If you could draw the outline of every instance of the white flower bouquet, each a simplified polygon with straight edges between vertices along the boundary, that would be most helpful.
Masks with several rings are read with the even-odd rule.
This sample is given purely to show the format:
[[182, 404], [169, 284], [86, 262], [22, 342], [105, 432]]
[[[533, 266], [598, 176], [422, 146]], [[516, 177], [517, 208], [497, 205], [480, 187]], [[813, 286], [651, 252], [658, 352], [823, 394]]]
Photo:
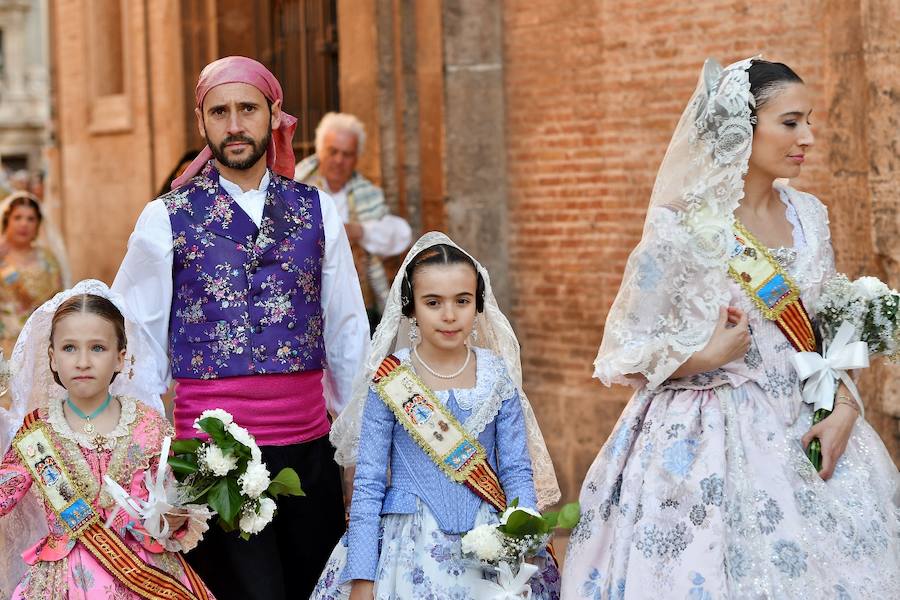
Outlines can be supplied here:
[[502, 515], [498, 523], [481, 525], [466, 533], [461, 540], [461, 552], [496, 572], [497, 581], [483, 581], [485, 597], [496, 598], [530, 598], [529, 580], [538, 570], [537, 566], [525, 562], [527, 558], [535, 556], [547, 543], [555, 527], [570, 529], [576, 525], [581, 515], [578, 502], [565, 505], [560, 511], [542, 514], [529, 508], [520, 508], [516, 498]]
[[852, 282], [843, 274], [837, 274], [825, 283], [821, 294], [815, 306], [815, 311], [824, 344], [833, 341], [842, 323], [846, 322], [853, 326], [855, 333], [855, 338], [866, 343], [870, 356], [883, 355], [896, 362], [900, 359], [900, 294], [875, 277], [862, 277]]
[[[821, 338], [822, 354], [808, 352], [795, 354], [794, 362], [801, 380], [805, 381], [803, 388], [804, 401], [814, 405], [813, 424], [819, 423], [832, 412], [838, 381], [843, 381], [862, 411], [862, 403], [855, 385], [846, 371], [868, 367], [869, 356], [884, 355], [894, 362], [900, 358], [900, 294], [875, 277], [863, 277], [851, 282], [845, 274], [837, 274], [823, 284], [822, 293], [814, 306], [815, 320]], [[821, 446], [818, 439], [814, 439], [806, 451], [817, 470], [821, 470]]]
[[179, 482], [181, 495], [189, 501], [208, 505], [218, 516], [218, 523], [226, 531], [240, 530], [240, 535], [244, 539], [263, 530], [273, 519], [276, 508], [275, 497], [282, 495], [304, 496], [298, 476], [294, 469], [284, 468], [273, 479], [262, 460], [261, 452], [252, 435], [244, 428], [235, 423], [231, 414], [221, 409], [203, 411], [194, 424], [194, 428], [208, 435], [211, 441], [205, 442], [197, 438], [177, 440], [172, 443], [173, 456], [168, 461]]

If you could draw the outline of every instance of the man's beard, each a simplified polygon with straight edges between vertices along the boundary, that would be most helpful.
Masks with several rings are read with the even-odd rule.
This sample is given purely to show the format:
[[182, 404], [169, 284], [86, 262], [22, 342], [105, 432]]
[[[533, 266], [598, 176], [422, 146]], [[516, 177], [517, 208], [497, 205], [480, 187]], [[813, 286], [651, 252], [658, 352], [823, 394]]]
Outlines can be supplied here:
[[[214, 145], [207, 136], [206, 138], [207, 144], [216, 160], [221, 164], [228, 168], [238, 170], [245, 170], [252, 167], [266, 154], [272, 134], [272, 129], [270, 124], [263, 139], [258, 142], [249, 136], [243, 135], [228, 136], [218, 145]], [[250, 144], [251, 148], [251, 154], [245, 158], [234, 160], [228, 158], [226, 154], [226, 145], [235, 142], [242, 142]]]

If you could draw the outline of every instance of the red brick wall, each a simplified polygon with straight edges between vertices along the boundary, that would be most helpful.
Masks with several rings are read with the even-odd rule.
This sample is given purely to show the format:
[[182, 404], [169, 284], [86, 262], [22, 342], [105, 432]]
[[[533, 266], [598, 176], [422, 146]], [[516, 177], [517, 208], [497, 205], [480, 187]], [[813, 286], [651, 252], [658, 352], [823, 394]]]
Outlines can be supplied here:
[[[829, 158], [834, 133], [828, 115], [834, 99], [826, 95], [834, 71], [829, 65], [826, 40], [851, 46], [860, 40], [834, 40], [834, 31], [844, 31], [847, 14], [831, 15], [828, 2], [724, 1], [620, 1], [559, 0], [552, 2], [506, 0], [504, 30], [511, 249], [510, 254], [516, 289], [511, 313], [522, 344], [526, 389], [540, 418], [566, 498], [575, 498], [585, 472], [631, 394], [624, 388], [606, 389], [590, 375], [607, 311], [616, 293], [627, 256], [638, 241], [654, 177], [675, 124], [694, 87], [704, 58], [712, 55], [724, 64], [759, 53], [792, 66], [810, 85], [817, 99], [813, 119], [819, 143], [796, 186], [816, 194], [831, 206], [833, 227], [840, 228], [838, 199], [828, 197], [841, 167]], [[859, 235], [836, 235], [847, 246]], [[842, 257], [838, 246], [839, 267], [854, 270]]]

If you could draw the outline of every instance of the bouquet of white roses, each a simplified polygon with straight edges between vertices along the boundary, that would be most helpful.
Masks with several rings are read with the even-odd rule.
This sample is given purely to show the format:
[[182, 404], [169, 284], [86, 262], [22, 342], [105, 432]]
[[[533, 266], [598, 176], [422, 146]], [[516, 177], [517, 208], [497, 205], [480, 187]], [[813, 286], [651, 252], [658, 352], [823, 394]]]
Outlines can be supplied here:
[[502, 515], [498, 523], [481, 525], [466, 533], [461, 540], [461, 549], [463, 553], [496, 570], [498, 582], [484, 581], [485, 592], [493, 593], [493, 598], [530, 598], [529, 580], [537, 571], [537, 566], [526, 563], [525, 559], [536, 555], [547, 543], [555, 527], [570, 529], [576, 525], [581, 515], [578, 502], [565, 505], [560, 511], [542, 514], [529, 508], [520, 508], [516, 498]]
[[273, 479], [262, 460], [261, 452], [252, 435], [244, 428], [236, 424], [231, 414], [221, 409], [203, 411], [194, 424], [194, 428], [209, 435], [210, 441], [204, 442], [199, 439], [176, 440], [172, 445], [173, 456], [168, 461], [180, 484], [181, 494], [188, 501], [206, 504], [218, 514], [218, 523], [226, 532], [238, 529], [243, 539], [260, 532], [272, 521], [276, 508], [275, 497], [282, 495], [304, 496], [298, 476], [294, 469], [284, 468]]
[[[874, 277], [862, 277], [852, 282], [843, 274], [837, 274], [825, 283], [814, 310], [823, 350], [823, 354], [808, 352], [795, 354], [794, 362], [801, 380], [805, 380], [803, 391], [804, 400], [815, 407], [813, 424], [818, 423], [832, 412], [838, 381], [842, 381], [862, 410], [862, 403], [855, 386], [847, 371], [866, 367], [870, 356], [883, 355], [894, 361], [900, 360], [900, 294]], [[818, 471], [821, 469], [821, 446], [818, 439], [813, 439], [806, 452]]]

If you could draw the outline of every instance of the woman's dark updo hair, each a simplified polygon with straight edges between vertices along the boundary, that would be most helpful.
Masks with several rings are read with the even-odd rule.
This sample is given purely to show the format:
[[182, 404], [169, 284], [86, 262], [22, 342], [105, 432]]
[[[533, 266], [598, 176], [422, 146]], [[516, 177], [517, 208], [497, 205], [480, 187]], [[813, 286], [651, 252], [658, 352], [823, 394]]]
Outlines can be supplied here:
[[480, 313], [484, 311], [484, 303], [485, 285], [483, 277], [478, 271], [474, 262], [469, 256], [454, 246], [443, 244], [437, 244], [421, 251], [408, 263], [401, 285], [401, 305], [403, 316], [412, 317], [414, 313], [414, 304], [413, 275], [418, 268], [426, 266], [435, 265], [465, 264], [471, 266], [477, 277], [476, 292], [476, 310]]
[[754, 60], [748, 70], [750, 86], [750, 91], [754, 98], [756, 106], [752, 112], [754, 116], [774, 95], [784, 84], [795, 83], [805, 83], [791, 68], [784, 64], [762, 60]]
[[3, 212], [2, 217], [2, 232], [6, 231], [12, 214], [15, 208], [22, 206], [28, 207], [34, 210], [37, 216], [38, 226], [41, 222], [43, 217], [41, 210], [40, 204], [36, 197], [26, 192], [16, 192], [6, 208]]

